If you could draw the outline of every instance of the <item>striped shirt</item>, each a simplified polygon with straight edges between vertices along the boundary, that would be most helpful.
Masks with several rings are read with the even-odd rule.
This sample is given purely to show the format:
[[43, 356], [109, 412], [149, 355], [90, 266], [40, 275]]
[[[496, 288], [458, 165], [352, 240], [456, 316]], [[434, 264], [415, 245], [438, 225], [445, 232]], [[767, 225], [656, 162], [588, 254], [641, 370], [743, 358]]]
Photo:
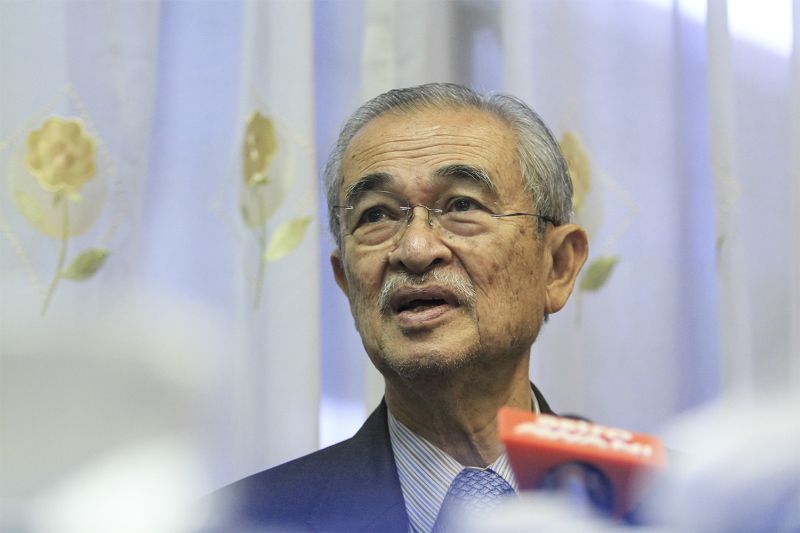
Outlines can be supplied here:
[[[416, 533], [431, 532], [442, 504], [449, 488], [455, 478], [465, 467], [445, 452], [430, 442], [414, 433], [399, 421], [388, 410], [388, 429], [409, 521], [409, 530]], [[507, 456], [504, 452], [497, 460], [487, 467], [508, 482], [516, 491], [518, 487]], [[534, 397], [534, 411], [539, 412], [538, 403]]]

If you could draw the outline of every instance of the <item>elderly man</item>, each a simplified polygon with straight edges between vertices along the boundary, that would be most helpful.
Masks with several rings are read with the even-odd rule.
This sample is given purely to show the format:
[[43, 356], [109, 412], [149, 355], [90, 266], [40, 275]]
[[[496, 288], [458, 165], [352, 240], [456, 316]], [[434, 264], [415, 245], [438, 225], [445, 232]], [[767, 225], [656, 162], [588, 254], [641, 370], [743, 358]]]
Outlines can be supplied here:
[[440, 528], [440, 507], [464, 492], [486, 492], [487, 499], [517, 489], [499, 437], [496, 422], [498, 409], [505, 406], [550, 413], [547, 402], [529, 380], [530, 351], [545, 318], [564, 307], [587, 253], [587, 235], [570, 222], [572, 187], [566, 164], [553, 137], [538, 115], [516, 98], [501, 95], [483, 96], [465, 87], [449, 84], [433, 84], [390, 91], [364, 104], [347, 120], [325, 170], [331, 229], [338, 245], [331, 258], [335, 279], [347, 297], [368, 357], [385, 378], [385, 399], [352, 439], [242, 480], [227, 489], [242, 520], [278, 528], [331, 531], [430, 531]]

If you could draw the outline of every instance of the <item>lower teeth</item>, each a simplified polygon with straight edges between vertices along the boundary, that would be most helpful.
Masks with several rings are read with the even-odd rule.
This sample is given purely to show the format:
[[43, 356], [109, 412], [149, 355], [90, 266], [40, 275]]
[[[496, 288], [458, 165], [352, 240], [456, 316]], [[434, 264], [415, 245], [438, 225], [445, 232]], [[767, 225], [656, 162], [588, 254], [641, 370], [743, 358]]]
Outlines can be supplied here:
[[436, 307], [437, 307], [441, 304], [435, 304], [431, 303], [433, 304], [427, 304], [419, 305], [409, 309], [409, 311], [410, 311], [414, 312], [427, 310]]

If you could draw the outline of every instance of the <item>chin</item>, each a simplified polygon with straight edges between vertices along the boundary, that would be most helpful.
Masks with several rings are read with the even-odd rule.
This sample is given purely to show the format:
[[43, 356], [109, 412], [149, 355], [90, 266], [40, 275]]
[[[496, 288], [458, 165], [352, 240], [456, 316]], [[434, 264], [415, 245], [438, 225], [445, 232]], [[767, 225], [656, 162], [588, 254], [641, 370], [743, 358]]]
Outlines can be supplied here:
[[408, 354], [386, 353], [379, 357], [379, 361], [375, 361], [377, 369], [385, 376], [387, 371], [391, 374], [396, 375], [405, 381], [417, 381], [438, 380], [449, 377], [455, 373], [469, 366], [477, 360], [479, 356], [476, 350], [454, 354], [433, 350], [418, 354]]

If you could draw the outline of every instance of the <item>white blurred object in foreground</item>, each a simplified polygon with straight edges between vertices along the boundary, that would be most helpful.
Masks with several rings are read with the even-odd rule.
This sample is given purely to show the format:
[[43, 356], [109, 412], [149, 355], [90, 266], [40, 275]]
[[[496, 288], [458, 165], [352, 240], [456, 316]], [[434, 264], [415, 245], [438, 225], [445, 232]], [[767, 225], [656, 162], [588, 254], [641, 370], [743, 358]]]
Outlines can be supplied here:
[[36, 499], [30, 509], [29, 522], [33, 531], [71, 533], [115, 532], [120, 533], [175, 533], [195, 531], [203, 522], [203, 516], [198, 516], [195, 502], [196, 490], [204, 484], [199, 458], [190, 443], [168, 438], [163, 440], [155, 440], [136, 446], [126, 447], [94, 460], [84, 468], [63, 479]]
[[122, 532], [177, 533], [195, 530], [202, 521], [193, 502], [209, 490], [204, 466], [205, 419], [209, 411], [210, 371], [214, 358], [224, 351], [220, 317], [191, 302], [179, 301], [161, 294], [149, 296], [120, 287], [92, 300], [54, 307], [44, 318], [24, 298], [16, 298], [15, 284], [3, 284], [0, 311], [0, 525], [2, 531], [64, 533]]
[[718, 402], [681, 417], [663, 433], [668, 446], [681, 452], [673, 458], [657, 494], [645, 513], [656, 522], [669, 525], [676, 531], [749, 531], [800, 532], [800, 391], [790, 391], [755, 401], [744, 397]]

